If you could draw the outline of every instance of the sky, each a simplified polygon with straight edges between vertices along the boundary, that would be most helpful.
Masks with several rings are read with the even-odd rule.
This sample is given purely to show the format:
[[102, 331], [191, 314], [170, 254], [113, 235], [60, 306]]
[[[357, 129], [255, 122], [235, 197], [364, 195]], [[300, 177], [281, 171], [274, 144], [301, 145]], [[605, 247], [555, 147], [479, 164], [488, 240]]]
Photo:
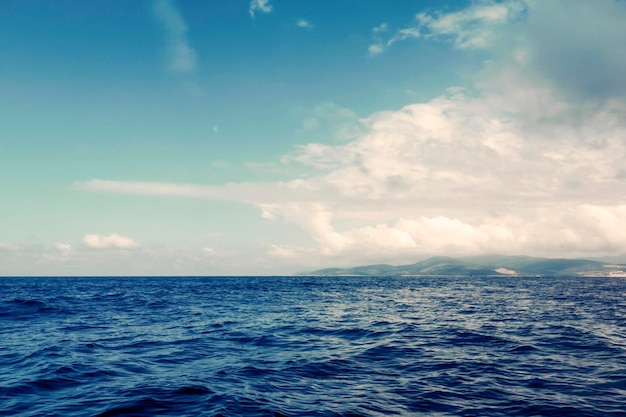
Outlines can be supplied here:
[[0, 4], [0, 275], [279, 275], [324, 268], [380, 263], [409, 264], [433, 255], [461, 256], [487, 254], [626, 259], [626, 2], [622, 0], [524, 0], [478, 1], [404, 0], [369, 1], [353, 0], [136, 0], [3, 0]]

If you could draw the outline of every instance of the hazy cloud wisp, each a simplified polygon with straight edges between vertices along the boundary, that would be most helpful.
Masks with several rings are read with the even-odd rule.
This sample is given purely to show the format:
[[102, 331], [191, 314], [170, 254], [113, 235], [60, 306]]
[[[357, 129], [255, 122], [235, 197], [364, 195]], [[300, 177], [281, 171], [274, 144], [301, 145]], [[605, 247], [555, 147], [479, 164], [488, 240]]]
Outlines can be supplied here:
[[299, 28], [310, 29], [314, 27], [314, 26], [311, 22], [305, 19], [298, 19], [296, 23], [296, 26], [301, 27]]
[[456, 48], [461, 49], [482, 49], [490, 47], [493, 43], [496, 27], [518, 19], [525, 12], [525, 3], [521, 0], [509, 0], [501, 3], [490, 1], [482, 2], [473, 4], [467, 8], [456, 12], [431, 14], [421, 13], [416, 15], [413, 22], [406, 27], [399, 29], [385, 41], [381, 36], [383, 32], [374, 27], [373, 34], [375, 42], [367, 48], [371, 56], [381, 53], [387, 48], [398, 42], [410, 39], [427, 38], [451, 38]]
[[171, 71], [181, 73], [189, 73], [196, 70], [197, 62], [197, 58], [195, 50], [191, 47], [187, 37], [187, 25], [182, 15], [173, 0], [153, 0], [153, 11], [155, 16], [162, 25], [166, 33], [167, 39], [167, 52], [169, 57], [169, 61], [168, 65]]
[[250, 3], [249, 8], [249, 12], [250, 14], [254, 19], [256, 12], [269, 13], [272, 11], [273, 7], [270, 3], [270, 0], [252, 0]]

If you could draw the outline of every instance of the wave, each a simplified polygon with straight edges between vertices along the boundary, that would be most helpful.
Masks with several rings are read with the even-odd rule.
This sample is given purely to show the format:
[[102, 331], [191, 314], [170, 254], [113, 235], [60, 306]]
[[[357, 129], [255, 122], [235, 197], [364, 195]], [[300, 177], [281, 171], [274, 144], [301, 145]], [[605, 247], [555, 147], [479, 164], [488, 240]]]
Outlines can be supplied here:
[[619, 416], [626, 407], [626, 302], [626, 281], [560, 279], [476, 278], [471, 279], [310, 277], [248, 278], [208, 279], [0, 279], [0, 397], [2, 404], [0, 415], [41, 416], [391, 416], [424, 415], [473, 416]]

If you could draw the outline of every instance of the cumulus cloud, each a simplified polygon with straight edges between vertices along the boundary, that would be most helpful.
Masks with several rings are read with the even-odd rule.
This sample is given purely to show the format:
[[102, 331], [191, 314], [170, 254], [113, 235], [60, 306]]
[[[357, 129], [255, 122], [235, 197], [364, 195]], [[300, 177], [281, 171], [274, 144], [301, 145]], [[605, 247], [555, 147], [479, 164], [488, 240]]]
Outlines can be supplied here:
[[83, 239], [83, 243], [86, 247], [94, 249], [108, 249], [112, 248], [119, 249], [131, 249], [139, 247], [139, 244], [132, 239], [127, 237], [121, 236], [115, 233], [113, 233], [105, 236], [98, 234], [86, 234]]
[[[343, 145], [308, 144], [289, 157], [292, 162], [318, 170], [319, 174], [309, 178], [269, 184], [234, 184], [219, 186], [93, 181], [81, 185], [96, 190], [221, 199], [246, 202], [258, 206], [266, 219], [285, 222], [303, 230], [316, 242], [321, 255], [359, 261], [373, 256], [408, 259], [419, 254], [473, 254], [491, 252], [567, 255], [598, 254], [626, 251], [626, 242], [621, 227], [626, 221], [626, 197], [618, 191], [626, 185], [620, 173], [626, 152], [623, 136], [626, 129], [626, 106], [613, 102], [589, 112], [580, 120], [584, 107], [546, 96], [538, 89], [535, 97], [520, 101], [518, 111], [534, 121], [511, 117], [512, 107], [500, 107], [501, 96], [468, 97], [457, 90], [426, 103], [409, 105], [400, 110], [377, 113], [366, 120], [368, 131], [357, 139]], [[539, 102], [545, 111], [545, 117], [527, 115]], [[289, 249], [271, 251], [274, 256], [298, 253]]]
[[[435, 99], [376, 113], [360, 122], [363, 130], [343, 143], [312, 142], [284, 157], [283, 162], [297, 165], [312, 175], [282, 182], [229, 184], [213, 186], [93, 180], [76, 186], [96, 191], [225, 199], [256, 205], [265, 219], [298, 227], [315, 243], [315, 248], [290, 245], [271, 245], [268, 252], [274, 257], [294, 260], [320, 256], [348, 263], [410, 261], [421, 255], [499, 253], [562, 256], [596, 256], [626, 253], [626, 183], [623, 165], [626, 155], [626, 100], [611, 91], [623, 89], [623, 77], [599, 78], [598, 74], [624, 74], [622, 27], [625, 5], [610, 0], [594, 2], [596, 10], [584, 13], [586, 2], [575, 0], [565, 2], [515, 1], [474, 3], [469, 8], [448, 14], [421, 15], [418, 19], [421, 36], [432, 41], [446, 40], [463, 49], [482, 48], [492, 56], [469, 90], [454, 87]], [[584, 31], [602, 26], [605, 34], [592, 33], [581, 42], [571, 30]], [[598, 56], [591, 71], [577, 60], [586, 61]], [[386, 27], [380, 26], [375, 34], [385, 33]], [[569, 57], [576, 64], [564, 68]], [[563, 79], [555, 72], [563, 65]], [[558, 26], [548, 16], [558, 19]]]
[[252, 0], [249, 7], [249, 11], [250, 15], [254, 18], [256, 12], [269, 13], [272, 11], [273, 7], [270, 3], [270, 0]]
[[153, 11], [155, 16], [162, 25], [167, 35], [167, 50], [169, 63], [169, 67], [173, 72], [184, 73], [194, 72], [196, 68], [196, 52], [191, 46], [187, 38], [187, 25], [182, 15], [173, 0], [153, 0]]

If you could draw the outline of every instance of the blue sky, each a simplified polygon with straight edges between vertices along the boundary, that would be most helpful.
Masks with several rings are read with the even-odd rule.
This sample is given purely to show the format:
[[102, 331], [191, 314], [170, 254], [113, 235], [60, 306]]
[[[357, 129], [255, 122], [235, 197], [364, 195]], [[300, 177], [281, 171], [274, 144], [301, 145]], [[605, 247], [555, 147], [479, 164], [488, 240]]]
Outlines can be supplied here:
[[281, 274], [318, 268], [380, 262], [412, 262], [434, 254], [468, 255], [494, 253], [552, 256], [617, 257], [626, 255], [626, 100], [625, 3], [619, 0], [387, 1], [230, 0], [208, 1], [7, 1], [0, 3], [0, 275], [202, 274]]

